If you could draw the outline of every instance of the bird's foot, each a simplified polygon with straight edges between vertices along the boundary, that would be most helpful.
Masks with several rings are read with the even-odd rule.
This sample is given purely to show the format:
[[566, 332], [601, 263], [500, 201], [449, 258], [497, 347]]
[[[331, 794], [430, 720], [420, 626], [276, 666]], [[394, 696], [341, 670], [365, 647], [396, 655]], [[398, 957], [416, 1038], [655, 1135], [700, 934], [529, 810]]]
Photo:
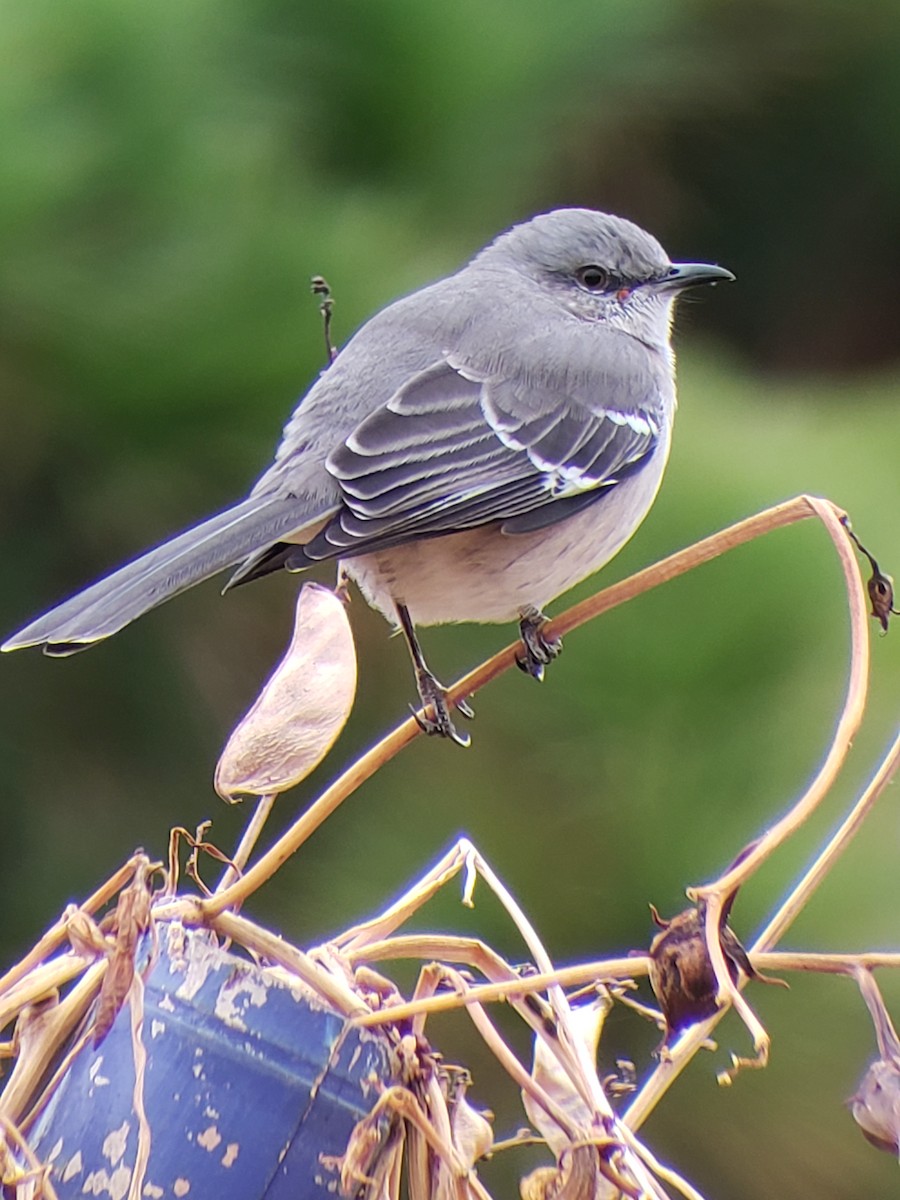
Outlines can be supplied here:
[[561, 638], [547, 636], [545, 629], [549, 619], [538, 609], [531, 609], [522, 614], [519, 627], [525, 653], [515, 660], [521, 670], [539, 681], [543, 680], [545, 667], [561, 654], [563, 646]]
[[457, 700], [454, 705], [449, 699], [447, 690], [428, 669], [417, 669], [416, 674], [417, 684], [422, 707], [419, 711], [410, 706], [417, 723], [426, 734], [446, 737], [462, 747], [470, 746], [471, 739], [469, 735], [460, 733], [454, 725], [451, 715], [452, 706], [456, 708], [462, 716], [471, 720], [474, 716], [473, 708], [464, 700]]

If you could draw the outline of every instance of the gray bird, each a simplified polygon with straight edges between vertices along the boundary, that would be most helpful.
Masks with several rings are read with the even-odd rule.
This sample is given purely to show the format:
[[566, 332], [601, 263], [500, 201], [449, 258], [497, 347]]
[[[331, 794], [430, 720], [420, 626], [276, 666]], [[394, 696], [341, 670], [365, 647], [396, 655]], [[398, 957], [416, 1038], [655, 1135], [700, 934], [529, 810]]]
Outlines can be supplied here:
[[128, 564], [32, 622], [1, 646], [6, 651], [39, 644], [50, 655], [67, 655], [106, 638], [165, 600], [228, 567], [237, 567], [228, 588], [284, 567], [294, 572], [333, 558], [388, 620], [403, 629], [410, 646], [427, 731], [467, 742], [454, 728], [445, 690], [427, 667], [414, 628], [439, 622], [520, 622], [523, 668], [538, 679], [560, 645], [542, 635], [544, 605], [608, 562], [634, 533], [656, 496], [668, 455], [676, 401], [670, 331], [675, 298], [687, 287], [734, 278], [721, 266], [672, 262], [656, 239], [625, 219], [585, 209], [561, 209], [538, 216], [500, 235], [459, 272], [388, 306], [365, 323], [301, 400], [285, 429], [273, 463], [244, 500]]

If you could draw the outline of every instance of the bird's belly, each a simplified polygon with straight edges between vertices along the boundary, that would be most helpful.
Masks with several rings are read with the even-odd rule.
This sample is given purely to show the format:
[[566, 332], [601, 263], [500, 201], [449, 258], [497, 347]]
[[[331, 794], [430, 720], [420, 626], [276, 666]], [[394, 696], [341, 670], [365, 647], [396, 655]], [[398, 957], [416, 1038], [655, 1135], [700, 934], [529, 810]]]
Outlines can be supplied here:
[[496, 524], [413, 542], [391, 549], [346, 560], [343, 566], [356, 581], [367, 600], [396, 624], [395, 602], [405, 603], [416, 626], [456, 622], [504, 622], [516, 620], [528, 607], [540, 608], [606, 564], [631, 537], [653, 500], [656, 489], [645, 473], [657, 466], [649, 463], [644, 472], [623, 482], [582, 512], [534, 533], [504, 535]]

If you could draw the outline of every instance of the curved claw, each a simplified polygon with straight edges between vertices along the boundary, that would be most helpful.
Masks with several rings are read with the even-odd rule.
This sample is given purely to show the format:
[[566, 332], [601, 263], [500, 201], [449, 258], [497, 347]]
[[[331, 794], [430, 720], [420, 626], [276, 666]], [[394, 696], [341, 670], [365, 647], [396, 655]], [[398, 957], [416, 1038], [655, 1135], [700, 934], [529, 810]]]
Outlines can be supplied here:
[[[453, 724], [451, 713], [451, 705], [444, 687], [429, 670], [419, 670], [417, 674], [417, 682], [422, 708], [417, 710], [414, 706], [410, 706], [417, 723], [426, 734], [446, 737], [462, 747], [469, 747], [471, 740], [470, 735], [460, 733]], [[469, 719], [474, 718], [474, 711], [464, 699], [454, 705], [462, 715]], [[430, 707], [431, 715], [426, 712]]]
[[561, 639], [547, 636], [544, 630], [548, 619], [539, 610], [535, 609], [524, 613], [520, 621], [520, 629], [524, 650], [524, 655], [516, 659], [517, 666], [524, 672], [530, 675], [539, 682], [543, 680], [546, 666], [562, 653], [563, 644]]

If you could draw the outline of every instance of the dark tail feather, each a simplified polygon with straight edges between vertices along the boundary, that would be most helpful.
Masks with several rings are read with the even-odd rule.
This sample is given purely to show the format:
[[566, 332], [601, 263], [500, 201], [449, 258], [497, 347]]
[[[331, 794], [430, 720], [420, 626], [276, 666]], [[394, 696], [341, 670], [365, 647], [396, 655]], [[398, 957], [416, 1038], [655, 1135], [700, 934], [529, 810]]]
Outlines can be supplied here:
[[289, 543], [278, 542], [249, 556], [230, 577], [222, 590], [224, 594], [234, 588], [256, 580], [285, 567], [297, 546]]
[[253, 496], [178, 536], [75, 595], [9, 638], [0, 648], [5, 651], [43, 644], [46, 653], [60, 655], [73, 653], [114, 634], [130, 622], [166, 600], [287, 535], [320, 521], [326, 513], [310, 513], [310, 508], [294, 498]]

